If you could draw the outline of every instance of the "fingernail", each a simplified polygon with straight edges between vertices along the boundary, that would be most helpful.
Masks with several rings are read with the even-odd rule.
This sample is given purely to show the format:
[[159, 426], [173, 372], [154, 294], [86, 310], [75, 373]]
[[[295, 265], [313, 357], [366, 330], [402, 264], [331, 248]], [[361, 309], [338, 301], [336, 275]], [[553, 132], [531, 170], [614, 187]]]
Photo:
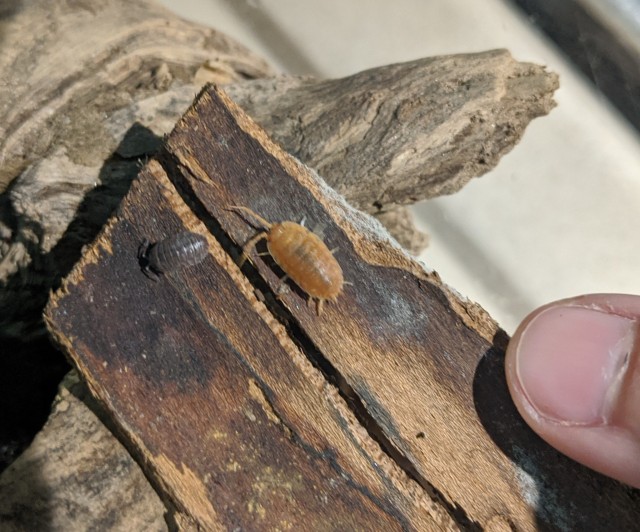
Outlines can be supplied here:
[[605, 424], [615, 405], [633, 344], [637, 324], [631, 319], [589, 308], [570, 306], [548, 307], [533, 318], [522, 332], [516, 356], [516, 372], [520, 385], [533, 408], [543, 417], [563, 423], [582, 425], [592, 425]]

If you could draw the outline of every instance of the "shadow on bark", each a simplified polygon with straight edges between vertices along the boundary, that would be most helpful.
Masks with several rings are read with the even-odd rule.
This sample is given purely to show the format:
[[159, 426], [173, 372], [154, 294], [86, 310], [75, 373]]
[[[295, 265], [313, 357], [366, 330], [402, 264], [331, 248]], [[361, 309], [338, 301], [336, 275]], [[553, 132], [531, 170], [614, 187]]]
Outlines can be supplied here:
[[[69, 367], [62, 354], [50, 344], [42, 319], [42, 313], [50, 292], [58, 288], [62, 279], [69, 273], [82, 254], [83, 247], [93, 241], [128, 191], [139, 170], [142, 160], [155, 154], [163, 141], [151, 131], [136, 122], [129, 130], [112, 155], [104, 162], [99, 175], [100, 185], [87, 193], [62, 237], [48, 253], [42, 253], [39, 247], [43, 234], [42, 227], [35, 222], [19, 219], [12, 207], [10, 199], [11, 187], [0, 196], [0, 218], [13, 234], [14, 242], [21, 238], [31, 261], [8, 279], [3, 288], [0, 306], [3, 310], [0, 320], [0, 343], [3, 353], [0, 357], [0, 473], [27, 447], [46, 421], [59, 383]], [[37, 236], [36, 241], [23, 237], [28, 231]]]

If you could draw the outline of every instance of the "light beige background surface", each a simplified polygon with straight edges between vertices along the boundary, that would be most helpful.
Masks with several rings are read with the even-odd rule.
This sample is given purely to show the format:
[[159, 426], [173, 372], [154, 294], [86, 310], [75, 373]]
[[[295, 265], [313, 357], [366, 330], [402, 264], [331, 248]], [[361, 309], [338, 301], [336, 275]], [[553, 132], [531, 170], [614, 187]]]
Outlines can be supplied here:
[[263, 56], [284, 72], [313, 74], [324, 77], [339, 77], [370, 67], [432, 55], [479, 51], [494, 48], [508, 48], [517, 59], [544, 64], [561, 75], [561, 87], [556, 96], [558, 106], [549, 116], [533, 121], [520, 144], [489, 174], [474, 181], [458, 194], [419, 204], [414, 210], [420, 224], [431, 236], [431, 245], [421, 258], [457, 291], [484, 306], [510, 334], [530, 310], [551, 300], [589, 292], [614, 291], [640, 293], [638, 230], [640, 226], [640, 139], [603, 97], [599, 96], [548, 41], [532, 27], [519, 11], [503, 0], [375, 0], [351, 1], [329, 0], [161, 0], [166, 6], [185, 17], [228, 33]]

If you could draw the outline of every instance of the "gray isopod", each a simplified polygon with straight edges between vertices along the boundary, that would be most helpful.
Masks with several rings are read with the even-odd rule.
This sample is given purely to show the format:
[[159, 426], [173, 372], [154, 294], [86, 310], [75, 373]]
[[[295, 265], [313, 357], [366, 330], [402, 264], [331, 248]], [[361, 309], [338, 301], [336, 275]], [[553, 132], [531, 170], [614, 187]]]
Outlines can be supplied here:
[[171, 272], [183, 267], [196, 265], [204, 259], [208, 252], [208, 242], [204, 236], [193, 232], [183, 231], [152, 244], [146, 238], [142, 243], [138, 251], [138, 258], [142, 267], [142, 271], [150, 278], [157, 281], [160, 274]]

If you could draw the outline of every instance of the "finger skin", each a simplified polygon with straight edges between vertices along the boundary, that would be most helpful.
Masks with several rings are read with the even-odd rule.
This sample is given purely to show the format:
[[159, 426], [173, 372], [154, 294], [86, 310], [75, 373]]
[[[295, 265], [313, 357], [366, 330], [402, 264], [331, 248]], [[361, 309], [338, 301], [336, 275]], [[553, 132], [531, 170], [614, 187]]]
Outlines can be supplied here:
[[640, 322], [640, 297], [620, 294], [592, 294], [555, 302], [535, 310], [521, 323], [508, 346], [505, 367], [508, 386], [518, 410], [530, 427], [555, 448], [584, 465], [640, 489], [640, 343], [638, 334]]

